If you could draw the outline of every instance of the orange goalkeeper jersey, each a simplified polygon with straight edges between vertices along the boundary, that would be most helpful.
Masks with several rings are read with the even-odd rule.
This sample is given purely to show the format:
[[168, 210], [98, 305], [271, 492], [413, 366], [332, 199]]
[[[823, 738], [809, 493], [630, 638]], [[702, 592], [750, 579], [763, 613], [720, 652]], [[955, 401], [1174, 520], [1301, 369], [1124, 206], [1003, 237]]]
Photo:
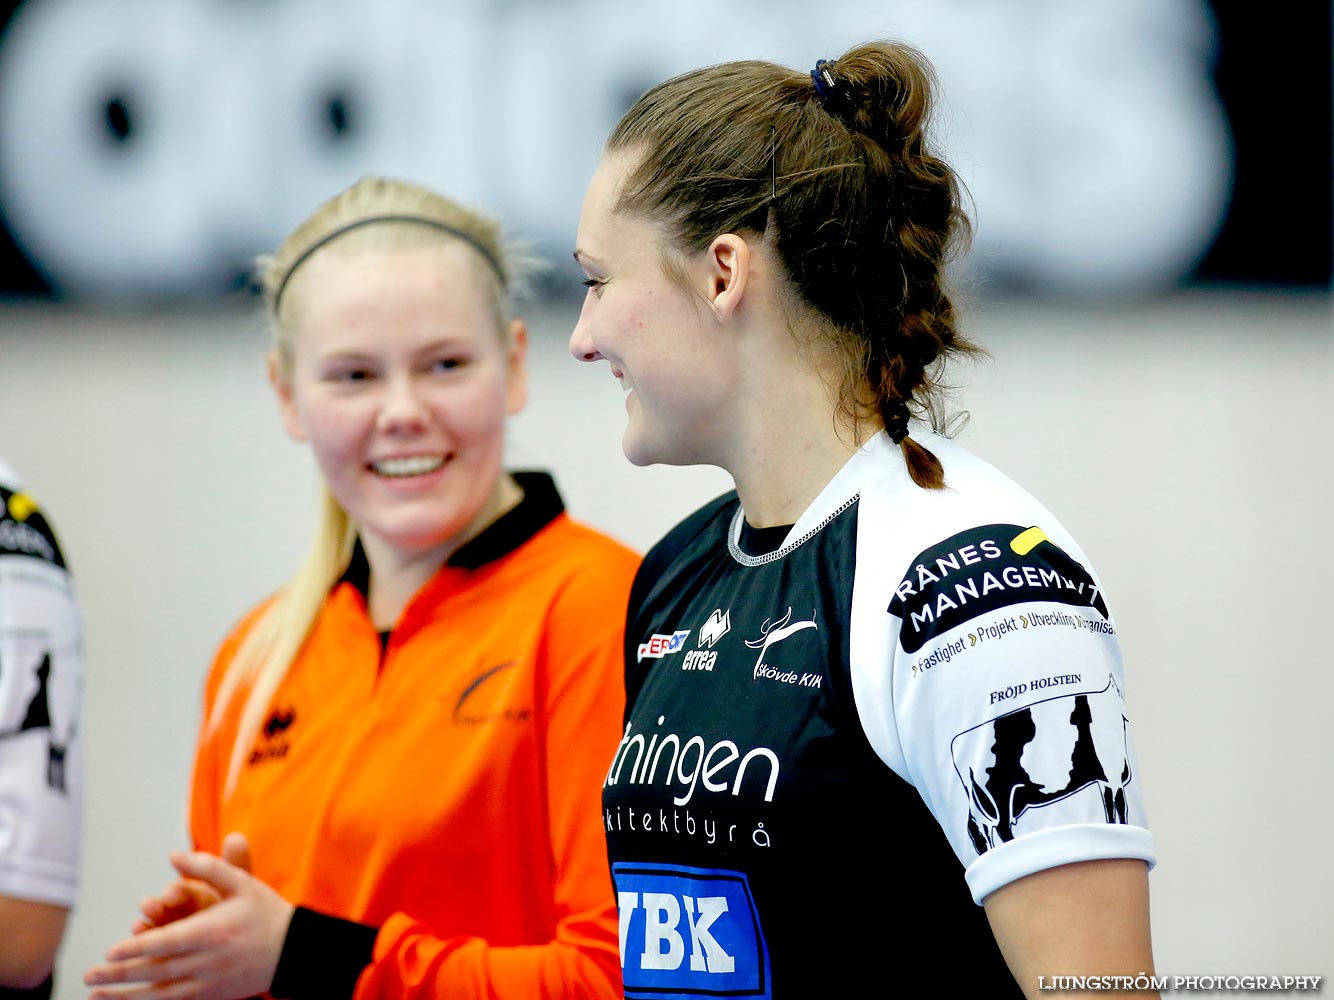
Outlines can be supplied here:
[[[222, 795], [242, 698], [234, 699], [220, 728], [201, 734], [193, 776], [190, 823], [196, 848], [217, 853], [225, 834], [239, 830], [249, 837], [255, 874], [300, 907], [378, 928], [367, 966], [358, 958], [346, 984], [357, 1000], [386, 997], [533, 998], [620, 996], [617, 920], [601, 822], [600, 784], [619, 737], [623, 705], [622, 638], [627, 595], [639, 556], [607, 537], [569, 519], [549, 477], [519, 474], [525, 500], [460, 550], [410, 602], [386, 640], [378, 634], [365, 609], [365, 562], [359, 557], [330, 595], [305, 646], [274, 696], [230, 798]], [[207, 682], [205, 719], [224, 670], [254, 613], [222, 645]], [[307, 978], [289, 960], [290, 931], [278, 978]]]

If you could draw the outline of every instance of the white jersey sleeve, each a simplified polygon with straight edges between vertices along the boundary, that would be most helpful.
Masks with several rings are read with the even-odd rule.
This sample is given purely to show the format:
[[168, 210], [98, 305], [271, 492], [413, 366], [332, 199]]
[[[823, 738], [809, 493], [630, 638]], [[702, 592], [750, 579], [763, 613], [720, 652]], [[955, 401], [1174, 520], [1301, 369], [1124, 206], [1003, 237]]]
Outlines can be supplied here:
[[0, 895], [69, 907], [74, 905], [78, 884], [82, 806], [82, 748], [80, 718], [84, 677], [83, 620], [57, 540], [35, 502], [25, 493], [13, 471], [0, 460]]
[[871, 743], [886, 762], [916, 787], [944, 830], [963, 866], [975, 901], [1023, 875], [1075, 861], [1129, 857], [1155, 862], [1127, 720], [1124, 667], [1114, 621], [1086, 555], [1046, 508], [994, 469], [942, 438], [930, 444], [946, 464], [947, 490], [929, 492], [886, 480], [882, 495], [868, 489], [858, 530], [858, 584], [854, 595], [852, 676], [859, 714]]

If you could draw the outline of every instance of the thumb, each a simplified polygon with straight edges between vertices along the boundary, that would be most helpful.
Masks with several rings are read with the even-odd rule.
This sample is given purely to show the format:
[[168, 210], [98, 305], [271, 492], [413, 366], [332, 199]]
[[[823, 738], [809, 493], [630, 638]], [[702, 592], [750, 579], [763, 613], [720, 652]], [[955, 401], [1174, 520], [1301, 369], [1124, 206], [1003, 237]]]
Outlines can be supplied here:
[[221, 846], [221, 857], [231, 864], [247, 872], [253, 872], [252, 860], [248, 840], [244, 834], [239, 832], [232, 832], [225, 837]]

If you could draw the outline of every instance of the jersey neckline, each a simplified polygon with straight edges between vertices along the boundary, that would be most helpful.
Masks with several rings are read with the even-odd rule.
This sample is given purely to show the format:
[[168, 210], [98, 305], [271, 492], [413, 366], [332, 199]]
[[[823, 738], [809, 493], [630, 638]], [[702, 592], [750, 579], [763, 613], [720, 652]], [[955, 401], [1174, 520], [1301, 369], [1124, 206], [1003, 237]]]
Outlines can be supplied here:
[[[454, 552], [442, 565], [467, 570], [479, 569], [507, 555], [525, 543], [565, 511], [564, 505], [551, 475], [536, 471], [516, 471], [510, 473], [523, 492], [520, 502]], [[347, 567], [338, 581], [350, 583], [365, 597], [368, 593], [370, 568], [359, 538]]]

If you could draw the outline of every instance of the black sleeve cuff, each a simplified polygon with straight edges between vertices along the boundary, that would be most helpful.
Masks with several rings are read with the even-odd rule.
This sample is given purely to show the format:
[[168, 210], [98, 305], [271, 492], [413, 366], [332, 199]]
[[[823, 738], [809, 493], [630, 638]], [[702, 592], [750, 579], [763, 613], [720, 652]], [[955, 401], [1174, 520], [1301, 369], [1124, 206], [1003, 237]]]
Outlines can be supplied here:
[[31, 989], [22, 989], [7, 987], [0, 985], [0, 1000], [50, 1000], [53, 992], [53, 978], [49, 976], [44, 982]]
[[378, 928], [331, 916], [298, 905], [292, 916], [269, 993], [280, 1000], [351, 1000], [359, 976], [372, 959]]

